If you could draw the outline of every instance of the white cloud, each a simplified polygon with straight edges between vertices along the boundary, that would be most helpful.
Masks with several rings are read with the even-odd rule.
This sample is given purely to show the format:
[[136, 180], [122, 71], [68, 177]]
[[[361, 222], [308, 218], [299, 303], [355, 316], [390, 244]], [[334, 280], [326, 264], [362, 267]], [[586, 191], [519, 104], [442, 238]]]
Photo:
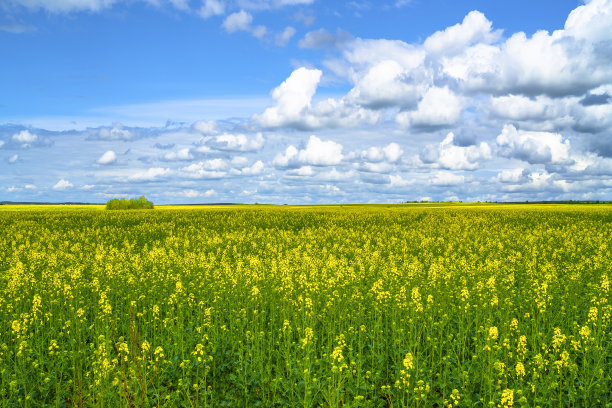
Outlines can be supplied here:
[[423, 90], [421, 85], [408, 82], [408, 73], [397, 61], [391, 60], [385, 60], [378, 63], [365, 71], [364, 75], [358, 78], [354, 88], [347, 95], [348, 99], [357, 103], [363, 106], [374, 108], [383, 108], [393, 106], [403, 106], [415, 104]]
[[192, 189], [187, 189], [189, 190], [184, 190], [173, 194], [184, 197], [189, 198], [193, 198], [197, 197], [201, 195], [200, 192], [197, 191]]
[[230, 34], [234, 33], [238, 31], [245, 31], [250, 33], [257, 38], [261, 39], [267, 32], [267, 28], [261, 25], [253, 27], [251, 24], [253, 20], [252, 15], [244, 10], [239, 10], [241, 11], [233, 13], [226, 17], [226, 18], [222, 24], [223, 28]]
[[224, 159], [216, 158], [191, 164], [191, 165], [184, 167], [179, 170], [179, 175], [187, 178], [204, 179], [216, 179], [224, 177], [226, 175], [226, 171], [229, 167], [229, 165]]
[[460, 80], [466, 89], [503, 94], [511, 93], [531, 96], [545, 94], [554, 97], [583, 94], [587, 91], [612, 80], [612, 66], [606, 56], [606, 42], [612, 40], [612, 2], [608, 0], [592, 0], [572, 12], [566, 21], [565, 28], [551, 33], [540, 31], [529, 37], [523, 32], [516, 33], [498, 46], [490, 46], [484, 43], [474, 45], [455, 57], [442, 60], [443, 72], [453, 78]]
[[35, 185], [31, 184], [27, 184], [23, 187], [26, 189], [33, 190], [37, 188]]
[[397, 175], [391, 174], [390, 176], [389, 174], [390, 182], [390, 186], [393, 187], [405, 187], [410, 186], [415, 184], [416, 180], [414, 179], [406, 179], [401, 176], [402, 175]]
[[0, 31], [3, 31], [14, 34], [19, 34], [38, 31], [35, 26], [26, 24], [14, 20], [7, 24], [0, 24]]
[[169, 0], [169, 1], [175, 8], [180, 10], [183, 11], [189, 11], [190, 9], [189, 4], [189, 0]]
[[305, 109], [310, 107], [311, 100], [316, 91], [318, 85], [323, 71], [316, 69], [299, 68], [293, 72], [283, 83], [272, 91], [272, 96], [276, 103], [274, 107], [267, 108], [261, 115], [255, 115], [255, 118], [261, 122], [265, 127], [272, 127], [288, 125], [299, 121], [301, 115]]
[[234, 134], [224, 133], [224, 134], [217, 136], [212, 140], [206, 142], [209, 146], [215, 149], [224, 151], [247, 152], [260, 150], [266, 141], [261, 133], [257, 133], [252, 137], [242, 134]]
[[0, 148], [2, 148], [2, 146], [6, 143], [4, 141], [0, 140]]
[[466, 15], [461, 23], [447, 28], [443, 31], [439, 31], [433, 34], [425, 40], [424, 46], [427, 51], [434, 54], [439, 54], [452, 55], [460, 52], [470, 45], [477, 43], [492, 43], [501, 37], [501, 31], [491, 32], [492, 23], [479, 11], [472, 11]]
[[132, 140], [135, 136], [130, 130], [124, 129], [122, 123], [116, 123], [110, 128], [106, 128], [94, 129], [90, 130], [90, 138], [104, 140], [124, 140], [122, 141]]
[[303, 166], [298, 168], [287, 171], [287, 174], [291, 175], [304, 176], [310, 176], [314, 175], [313, 167], [309, 166]]
[[248, 159], [246, 157], [240, 156], [234, 156], [236, 157], [232, 157], [231, 162], [230, 162], [233, 167], [237, 168], [241, 168], [246, 167], [248, 163]]
[[422, 69], [427, 53], [421, 47], [413, 45], [397, 40], [378, 39], [378, 40], [358, 38], [348, 44], [343, 53], [343, 58], [358, 70], [367, 69], [383, 61], [392, 60], [397, 62], [407, 71], [412, 71], [416, 69]]
[[353, 180], [357, 177], [357, 173], [351, 170], [344, 172], [338, 171], [335, 167], [330, 170], [319, 173], [316, 177], [318, 180], [327, 181], [344, 181]]
[[156, 181], [168, 176], [171, 174], [171, 170], [169, 168], [153, 167], [155, 168], [150, 168], [144, 171], [140, 171], [128, 176], [127, 181], [134, 182], [147, 182]]
[[262, 173], [265, 167], [263, 161], [259, 160], [252, 165], [248, 167], [245, 167], [238, 171], [238, 174], [249, 176], [254, 175], [258, 175]]
[[432, 87], [427, 91], [419, 102], [416, 111], [401, 112], [396, 116], [396, 120], [401, 126], [426, 127], [445, 127], [455, 125], [461, 118], [461, 114], [465, 103], [464, 98], [455, 94], [446, 87], [441, 88], [437, 87]]
[[197, 121], [192, 124], [192, 129], [197, 132], [206, 135], [213, 135], [217, 133], [218, 133], [217, 123], [214, 121]]
[[360, 172], [361, 171], [375, 173], [390, 173], [394, 168], [392, 165], [386, 162], [379, 162], [375, 163], [369, 162], [365, 162], [367, 163], [362, 163], [359, 167]]
[[587, 0], [585, 5], [580, 6], [571, 11], [565, 23], [564, 29], [567, 34], [577, 38], [584, 38], [590, 41], [595, 42], [610, 40], [612, 36], [610, 29], [612, 22], [612, 2], [609, 0]]
[[456, 185], [463, 184], [466, 180], [465, 176], [455, 174], [451, 172], [446, 171], [442, 171], [436, 173], [434, 177], [431, 179], [431, 183], [435, 185], [442, 186], [452, 186]]
[[29, 132], [28, 130], [24, 130], [14, 135], [13, 134], [12, 139], [19, 147], [26, 148], [30, 147], [38, 141], [39, 139], [37, 135]]
[[252, 22], [253, 18], [251, 14], [243, 10], [238, 11], [240, 12], [233, 13], [226, 17], [222, 25], [229, 34], [233, 33], [237, 31], [246, 31], [250, 30], [250, 26]]
[[364, 150], [360, 153], [360, 157], [364, 160], [374, 163], [385, 161], [392, 163], [397, 162], [403, 153], [403, 151], [400, 146], [396, 143], [393, 142], [382, 148], [376, 147], [371, 147], [366, 150]]
[[327, 141], [323, 141], [313, 135], [309, 139], [306, 148], [298, 152], [298, 160], [303, 163], [318, 166], [328, 166], [338, 164], [343, 160], [342, 150], [343, 146], [338, 143], [329, 140]]
[[33, 11], [42, 9], [54, 13], [63, 13], [87, 11], [97, 12], [110, 7], [118, 1], [116, 0], [8, 0], [9, 3], [25, 7]]
[[272, 91], [272, 97], [276, 102], [275, 106], [269, 107], [260, 115], [254, 115], [253, 119], [268, 128], [285, 126], [303, 129], [312, 129], [324, 127], [353, 127], [363, 123], [376, 123], [380, 118], [380, 114], [351, 104], [344, 100], [338, 100], [331, 98], [321, 101], [312, 108], [311, 101], [321, 78], [322, 71], [315, 69], [308, 69], [303, 67], [296, 70], [279, 86]]
[[8, 160], [9, 163], [12, 164], [16, 163], [19, 157], [18, 154], [13, 154], [15, 155], [10, 156]]
[[169, 161], [186, 161], [194, 159], [194, 157], [191, 153], [191, 152], [189, 148], [183, 148], [176, 151], [169, 152], [164, 155], [162, 159]]
[[346, 42], [352, 38], [350, 34], [342, 30], [338, 29], [336, 35], [323, 28], [315, 30], [306, 33], [305, 35], [298, 43], [298, 47], [308, 49], [331, 48], [338, 49], [342, 47]]
[[73, 187], [73, 184], [69, 181], [62, 178], [52, 187], [55, 190], [64, 190]]
[[115, 163], [117, 161], [117, 157], [115, 152], [111, 150], [109, 150], [104, 153], [97, 161], [97, 163], [103, 165], [107, 165]]
[[553, 118], [561, 114], [560, 110], [553, 100], [544, 96], [539, 96], [535, 99], [520, 95], [506, 95], [508, 96], [495, 97], [491, 99], [490, 111], [495, 116], [500, 118], [520, 121], [533, 120], [543, 120]]
[[482, 142], [477, 146], [458, 146], [454, 144], [454, 135], [451, 131], [439, 145], [432, 146], [428, 146], [424, 152], [422, 152], [420, 158], [426, 163], [433, 163], [438, 167], [453, 170], [476, 170], [482, 161], [491, 159], [491, 151], [490, 147], [486, 142]]
[[237, 4], [241, 7], [246, 9], [261, 10], [277, 8], [288, 6], [305, 5], [312, 4], [315, 0], [237, 0]]
[[291, 145], [287, 147], [284, 153], [280, 153], [273, 159], [273, 164], [278, 167], [298, 167], [301, 165], [330, 166], [340, 164], [343, 158], [342, 149], [342, 145], [333, 141], [324, 141], [313, 135], [309, 139], [305, 149], [298, 150], [295, 146]]
[[583, 104], [577, 103], [570, 108], [571, 115], [574, 121], [573, 125], [573, 129], [580, 132], [595, 133], [607, 130], [612, 128], [612, 103], [600, 104], [596, 104], [584, 106]]
[[512, 183], [514, 184], [526, 182], [528, 180], [530, 172], [526, 169], [522, 168], [516, 168], [512, 169], [501, 170], [496, 177], [496, 181], [504, 183]]
[[514, 158], [533, 164], [570, 164], [574, 161], [570, 158], [570, 144], [569, 140], [563, 140], [563, 136], [557, 133], [543, 132], [533, 132], [518, 130], [512, 125], [505, 125], [501, 133], [497, 136], [496, 141], [499, 152], [503, 157]]
[[294, 36], [296, 32], [295, 28], [291, 27], [292, 26], [287, 26], [282, 32], [276, 35], [275, 40], [276, 45], [281, 46], [285, 46], [289, 43], [290, 39]]
[[201, 17], [205, 19], [214, 16], [223, 14], [225, 11], [225, 5], [222, 1], [218, 0], [204, 0], [202, 5], [198, 12]]

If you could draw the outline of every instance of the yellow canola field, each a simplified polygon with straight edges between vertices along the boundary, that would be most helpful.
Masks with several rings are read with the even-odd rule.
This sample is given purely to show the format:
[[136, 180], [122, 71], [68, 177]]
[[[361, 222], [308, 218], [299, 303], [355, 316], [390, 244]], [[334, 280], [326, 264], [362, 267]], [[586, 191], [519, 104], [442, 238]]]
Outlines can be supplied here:
[[105, 211], [102, 206], [0, 206], [0, 406], [217, 407], [343, 406], [350, 407], [508, 407], [611, 406], [612, 354], [610, 280], [612, 269], [612, 205], [543, 205], [433, 204], [358, 206], [158, 206], [155, 210]]

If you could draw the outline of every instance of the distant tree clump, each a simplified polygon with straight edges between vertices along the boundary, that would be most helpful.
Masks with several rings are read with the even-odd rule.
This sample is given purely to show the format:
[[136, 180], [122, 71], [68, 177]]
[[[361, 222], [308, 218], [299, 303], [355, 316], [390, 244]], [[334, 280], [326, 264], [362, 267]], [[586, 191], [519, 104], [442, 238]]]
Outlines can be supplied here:
[[154, 209], [154, 204], [150, 201], [145, 198], [145, 196], [140, 196], [137, 200], [133, 199], [112, 199], [106, 203], [106, 210], [119, 210], [142, 209]]

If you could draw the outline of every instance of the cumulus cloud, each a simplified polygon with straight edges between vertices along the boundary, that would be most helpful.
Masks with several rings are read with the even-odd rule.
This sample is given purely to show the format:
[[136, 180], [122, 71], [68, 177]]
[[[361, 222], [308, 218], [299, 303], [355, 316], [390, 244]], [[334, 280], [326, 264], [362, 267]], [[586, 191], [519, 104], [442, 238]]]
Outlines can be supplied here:
[[117, 140], [128, 141], [133, 139], [137, 136], [133, 132], [127, 129], [124, 129], [122, 123], [116, 123], [111, 127], [104, 127], [96, 129], [88, 129], [87, 133], [88, 135], [88, 139], [93, 140], [97, 139], [100, 140], [106, 140], [113, 141]]
[[238, 134], [226, 133], [204, 141], [203, 142], [209, 147], [216, 150], [234, 152], [254, 152], [259, 150], [265, 145], [265, 139], [260, 132], [252, 136], [248, 136], [244, 134]]
[[262, 173], [265, 167], [264, 163], [260, 160], [258, 160], [250, 166], [241, 168], [242, 169], [234, 169], [233, 173], [239, 175], [250, 176], [254, 175], [258, 175]]
[[433, 87], [427, 90], [418, 104], [416, 111], [412, 111], [400, 112], [396, 117], [396, 121], [403, 126], [409, 126], [425, 128], [432, 128], [449, 127], [459, 122], [464, 105], [465, 105], [464, 98], [455, 94], [447, 87]]
[[366, 150], [362, 150], [359, 157], [363, 160], [374, 163], [385, 161], [392, 163], [394, 163], [398, 161], [402, 155], [403, 151], [399, 144], [393, 142], [383, 147], [371, 147]]
[[274, 107], [267, 108], [261, 115], [254, 116], [265, 126], [271, 127], [287, 125], [299, 121], [300, 117], [304, 110], [310, 107], [311, 100], [316, 91], [318, 85], [323, 71], [316, 69], [299, 68], [293, 72], [283, 83], [272, 91], [272, 96], [276, 103]]
[[62, 178], [52, 187], [55, 190], [64, 190], [73, 187], [73, 184], [69, 181]]
[[255, 27], [251, 25], [253, 18], [251, 14], [243, 10], [241, 10], [227, 16], [222, 24], [223, 28], [230, 34], [234, 33], [238, 31], [245, 31], [250, 33], [254, 36], [261, 39], [267, 32], [267, 28], [261, 25]]
[[612, 3], [608, 0], [593, 0], [571, 12], [566, 21], [564, 29], [551, 32], [539, 31], [530, 37], [521, 32], [514, 34], [500, 45], [476, 44], [455, 57], [444, 59], [442, 63], [444, 73], [462, 82], [466, 89], [504, 94], [508, 93], [532, 96], [545, 94], [554, 97], [585, 94], [588, 90], [612, 81], [612, 68], [604, 51], [612, 38], [612, 31], [608, 29], [612, 24]]
[[172, 171], [168, 168], [154, 167], [143, 171], [139, 171], [127, 177], [127, 181], [132, 182], [150, 182], [157, 181], [166, 177], [170, 175]]
[[213, 135], [218, 133], [218, 127], [216, 122], [214, 121], [197, 121], [192, 124], [192, 129], [195, 131], [204, 135]]
[[368, 69], [358, 78], [354, 87], [348, 94], [348, 99], [357, 103], [363, 106], [376, 109], [394, 106], [409, 106], [415, 104], [423, 91], [423, 85], [411, 83], [407, 71], [397, 61], [391, 60], [384, 60], [374, 65]]
[[225, 11], [225, 5], [223, 1], [217, 0], [204, 0], [202, 5], [198, 12], [201, 17], [205, 19], [217, 15], [222, 15]]
[[12, 136], [12, 141], [20, 147], [22, 148], [26, 148], [30, 147], [38, 141], [39, 139], [37, 135], [29, 132], [28, 130], [24, 130]]
[[237, 31], [245, 31], [249, 30], [253, 19], [252, 15], [243, 10], [239, 11], [240, 12], [233, 13], [226, 17], [222, 25], [228, 33], [233, 33]]
[[301, 129], [312, 129], [324, 127], [352, 127], [364, 123], [374, 123], [379, 120], [380, 114], [355, 106], [344, 100], [329, 98], [320, 102], [313, 107], [311, 101], [321, 79], [322, 71], [315, 69], [302, 68], [296, 70], [279, 86], [272, 91], [272, 96], [276, 103], [274, 106], [267, 108], [261, 115], [254, 115], [253, 119], [265, 127], [271, 128], [276, 127], [293, 127]]
[[482, 142], [477, 146], [458, 146], [454, 144], [454, 135], [451, 131], [439, 145], [429, 145], [420, 153], [420, 158], [424, 163], [431, 164], [441, 168], [452, 170], [476, 170], [483, 161], [491, 159], [491, 148], [486, 142]]
[[227, 173], [226, 171], [229, 167], [229, 165], [224, 159], [216, 158], [191, 164], [191, 165], [181, 168], [178, 173], [182, 177], [198, 179], [218, 179], [224, 177]]
[[490, 107], [490, 111], [492, 115], [498, 118], [520, 121], [537, 120], [546, 120], [562, 115], [562, 111], [563, 107], [558, 104], [552, 99], [545, 96], [532, 97], [528, 97], [521, 95], [506, 95], [508, 96], [495, 97], [491, 99]]
[[13, 154], [15, 155], [10, 156], [8, 160], [9, 164], [12, 164], [16, 163], [19, 158], [18, 154]]
[[315, 30], [306, 33], [305, 35], [298, 43], [299, 48], [313, 49], [328, 48], [339, 49], [348, 41], [353, 37], [347, 32], [340, 29], [334, 34], [323, 28]]
[[109, 150], [104, 153], [97, 161], [98, 164], [103, 165], [107, 165], [115, 163], [117, 161], [117, 157], [115, 152], [111, 150]]
[[32, 11], [36, 11], [42, 9], [52, 13], [62, 13], [88, 11], [97, 12], [110, 7], [115, 4], [118, 0], [8, 0], [8, 3], [11, 4], [24, 7]]
[[453, 186], [463, 184], [466, 180], [465, 176], [455, 174], [451, 172], [445, 171], [440, 171], [442, 172], [437, 172], [434, 176], [430, 181], [433, 185], [442, 186]]
[[163, 160], [170, 161], [186, 161], [193, 160], [194, 158], [189, 148], [183, 148], [176, 151], [172, 151], [167, 153], [163, 156]]
[[378, 162], [374, 163], [370, 162], [366, 162], [359, 165], [359, 170], [364, 172], [375, 173], [389, 173], [394, 170], [394, 166], [386, 162]]
[[570, 158], [570, 144], [569, 140], [564, 140], [561, 134], [546, 132], [531, 132], [518, 130], [512, 125], [506, 125], [496, 139], [496, 142], [500, 155], [504, 157], [518, 159], [533, 164], [570, 164], [574, 161]]
[[585, 105], [582, 103], [572, 105], [571, 114], [573, 121], [572, 126], [574, 130], [584, 133], [595, 133], [607, 130], [612, 128], [612, 104], [597, 104], [593, 103]]
[[281, 46], [285, 46], [289, 43], [290, 39], [294, 36], [296, 32], [295, 28], [291, 27], [292, 26], [287, 26], [283, 31], [275, 36], [275, 41], [276, 45]]
[[497, 40], [501, 37], [501, 30], [491, 31], [492, 24], [480, 11], [472, 11], [466, 15], [461, 23], [455, 25], [433, 34], [425, 40], [424, 45], [425, 49], [429, 52], [435, 54], [453, 55], [459, 53], [469, 46], [478, 43], [491, 43]]
[[342, 149], [342, 145], [330, 140], [324, 141], [313, 135], [309, 139], [305, 149], [299, 149], [292, 145], [288, 146], [284, 153], [280, 153], [273, 158], [273, 163], [276, 167], [287, 168], [296, 168], [302, 165], [325, 166], [330, 166], [340, 164], [343, 158]]
[[279, 8], [287, 6], [292, 6], [313, 4], [314, 0], [236, 0], [238, 5], [246, 9], [250, 9], [259, 10]]
[[530, 172], [528, 169], [520, 168], [516, 168], [512, 169], [507, 169], [500, 171], [494, 180], [504, 183], [510, 183], [514, 184], [527, 182], [529, 179]]

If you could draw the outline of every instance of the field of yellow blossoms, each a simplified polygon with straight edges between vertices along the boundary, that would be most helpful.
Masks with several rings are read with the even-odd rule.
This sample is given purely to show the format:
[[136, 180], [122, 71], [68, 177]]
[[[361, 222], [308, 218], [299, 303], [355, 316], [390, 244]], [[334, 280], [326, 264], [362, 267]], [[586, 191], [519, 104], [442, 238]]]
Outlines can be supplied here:
[[259, 206], [158, 208], [148, 211], [108, 211], [91, 207], [0, 207], [0, 407], [315, 407], [601, 407], [612, 406], [612, 339], [610, 281], [612, 277], [612, 205], [420, 205], [299, 207]]

